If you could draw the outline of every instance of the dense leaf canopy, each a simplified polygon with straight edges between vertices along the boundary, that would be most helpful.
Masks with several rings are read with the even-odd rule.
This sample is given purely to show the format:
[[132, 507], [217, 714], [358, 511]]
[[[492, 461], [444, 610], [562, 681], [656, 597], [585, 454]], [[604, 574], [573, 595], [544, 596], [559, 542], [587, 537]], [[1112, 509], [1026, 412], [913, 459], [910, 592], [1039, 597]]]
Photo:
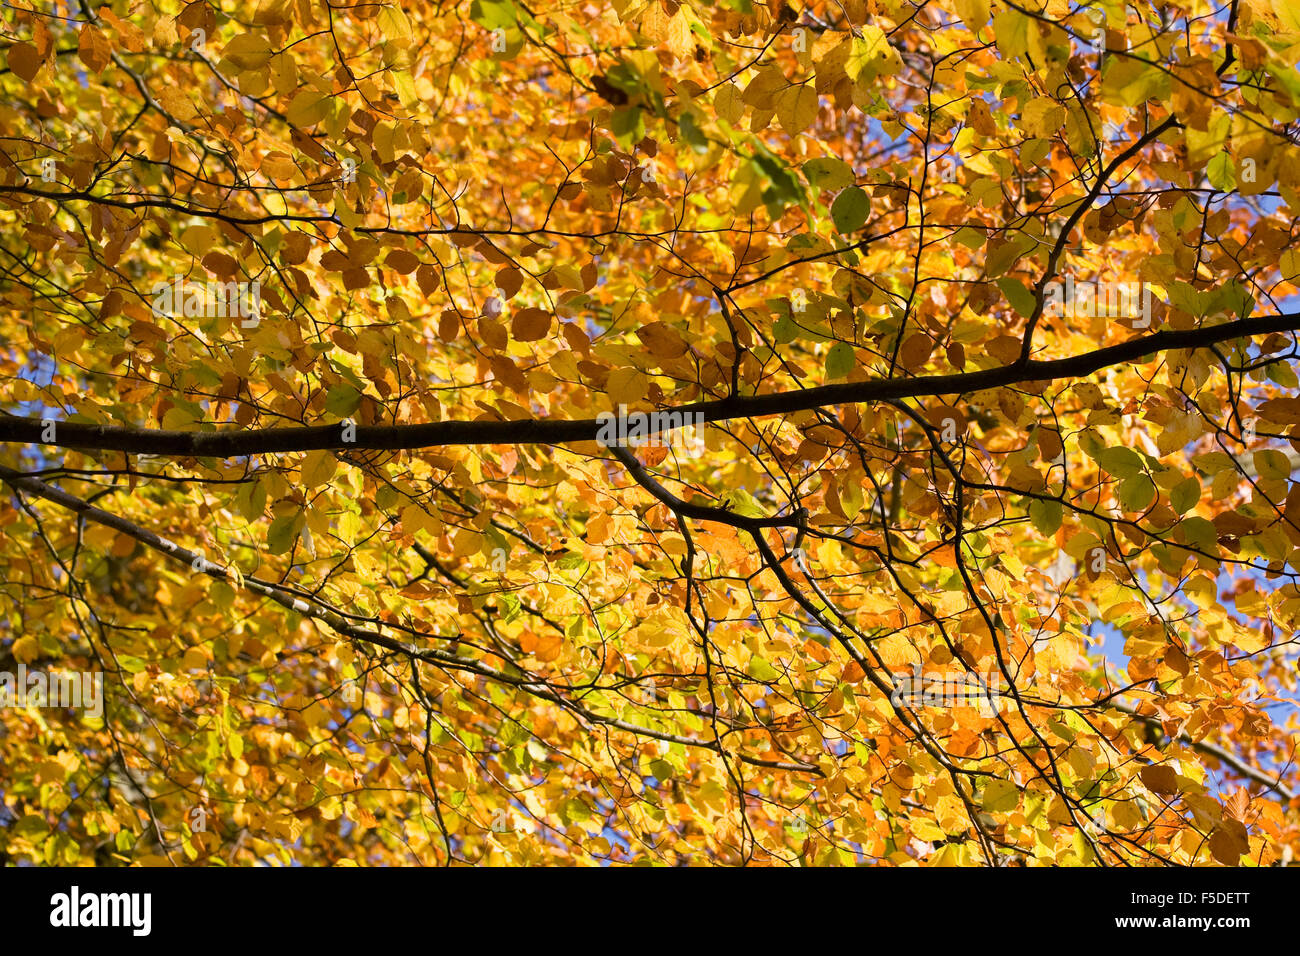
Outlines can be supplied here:
[[908, 0], [340, 3], [294, 0], [40, 4], [14, 0], [0, 33], [0, 673], [102, 679], [102, 707], [12, 697], [0, 711], [0, 861], [89, 864], [498, 864], [1269, 865], [1290, 861], [1300, 839], [1295, 629], [1300, 611], [1300, 383], [1297, 378], [1300, 170], [1300, 17], [1292, 0]]

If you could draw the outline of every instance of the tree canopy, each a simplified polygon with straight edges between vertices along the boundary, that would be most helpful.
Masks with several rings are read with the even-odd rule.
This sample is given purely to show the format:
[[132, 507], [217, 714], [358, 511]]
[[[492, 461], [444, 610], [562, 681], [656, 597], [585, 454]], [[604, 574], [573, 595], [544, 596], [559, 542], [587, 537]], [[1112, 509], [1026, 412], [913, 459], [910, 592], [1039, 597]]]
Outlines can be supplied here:
[[[12, 697], [0, 711], [0, 861], [74, 864], [1278, 865], [1300, 848], [1296, 641], [1300, 575], [1300, 308], [1300, 16], [1292, 0], [907, 0], [336, 3], [296, 0], [36, 4], [13, 0], [0, 33], [0, 673], [46, 676], [50, 698]], [[100, 708], [53, 699], [56, 675], [102, 679]]]

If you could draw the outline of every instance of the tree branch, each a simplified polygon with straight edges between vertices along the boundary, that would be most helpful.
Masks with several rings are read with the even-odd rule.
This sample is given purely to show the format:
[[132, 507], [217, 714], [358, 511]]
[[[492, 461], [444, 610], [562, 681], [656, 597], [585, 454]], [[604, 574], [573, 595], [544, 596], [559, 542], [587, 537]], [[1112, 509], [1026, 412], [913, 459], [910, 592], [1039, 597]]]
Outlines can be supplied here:
[[[355, 441], [344, 443], [341, 424], [286, 428], [183, 431], [57, 422], [51, 441], [42, 439], [47, 426], [42, 419], [0, 415], [0, 441], [163, 456], [224, 458], [325, 449], [399, 450], [445, 446], [496, 444], [558, 444], [595, 440], [601, 423], [597, 419], [575, 420], [529, 419], [507, 421], [459, 420], [407, 425], [355, 426]], [[670, 431], [699, 419], [710, 422], [796, 412], [837, 404], [886, 401], [940, 395], [956, 395], [1019, 384], [1082, 377], [1107, 367], [1138, 361], [1145, 356], [1176, 349], [1196, 349], [1239, 338], [1300, 330], [1300, 313], [1243, 318], [1228, 323], [1185, 330], [1166, 330], [1080, 355], [1048, 361], [1033, 360], [967, 373], [842, 383], [806, 389], [702, 402], [664, 410], [679, 414], [680, 425], [651, 420], [652, 432]]]

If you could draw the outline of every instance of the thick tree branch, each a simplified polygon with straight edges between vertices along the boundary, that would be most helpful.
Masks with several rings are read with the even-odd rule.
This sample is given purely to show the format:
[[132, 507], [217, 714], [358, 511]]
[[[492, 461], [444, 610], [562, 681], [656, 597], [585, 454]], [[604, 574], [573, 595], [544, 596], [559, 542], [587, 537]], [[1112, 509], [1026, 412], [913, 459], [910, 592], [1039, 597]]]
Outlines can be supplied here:
[[[394, 450], [460, 445], [505, 444], [557, 444], [595, 440], [601, 423], [597, 419], [575, 420], [530, 419], [506, 421], [460, 420], [420, 424], [355, 427], [355, 441], [345, 442], [340, 424], [289, 428], [182, 431], [58, 422], [48, 441], [46, 423], [39, 419], [3, 415], [0, 419], [0, 441], [163, 456], [227, 458], [269, 453], [299, 452], [325, 448], [343, 449]], [[1143, 357], [1171, 350], [1203, 348], [1222, 342], [1259, 335], [1300, 330], [1300, 313], [1245, 318], [1219, 325], [1183, 330], [1166, 330], [1087, 353], [1049, 361], [1032, 360], [969, 373], [841, 383], [807, 389], [702, 402], [665, 410], [681, 414], [680, 425], [651, 424], [652, 431], [666, 431], [692, 423], [696, 415], [709, 422], [797, 412], [830, 405], [946, 395], [960, 395], [992, 388], [1082, 377], [1111, 366], [1140, 361]]]

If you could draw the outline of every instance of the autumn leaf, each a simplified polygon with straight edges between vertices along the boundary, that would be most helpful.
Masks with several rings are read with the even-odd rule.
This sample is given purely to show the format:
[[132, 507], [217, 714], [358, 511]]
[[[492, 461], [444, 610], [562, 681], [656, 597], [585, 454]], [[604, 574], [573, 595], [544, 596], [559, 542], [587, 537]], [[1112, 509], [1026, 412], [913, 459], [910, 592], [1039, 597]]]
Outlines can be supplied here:
[[80, 32], [78, 44], [78, 56], [82, 63], [91, 71], [96, 73], [104, 69], [111, 60], [112, 48], [104, 34], [90, 24], [85, 24]]
[[41, 58], [33, 45], [25, 42], [16, 42], [9, 47], [7, 55], [8, 66], [15, 74], [28, 83], [32, 81], [41, 66]]
[[0, 696], [24, 674], [100, 679], [104, 705], [25, 699], [0, 703], [0, 861], [57, 866], [678, 866], [1281, 867], [1300, 853], [1293, 637], [1300, 628], [1299, 148], [1295, 142], [1300, 24], [1285, 0], [1226, 5], [1213, 22], [1183, 7], [846, 0], [844, 4], [629, 2], [334, 5], [265, 0], [253, 4], [95, 5], [64, 17], [13, 10], [5, 36], [0, 305]]

